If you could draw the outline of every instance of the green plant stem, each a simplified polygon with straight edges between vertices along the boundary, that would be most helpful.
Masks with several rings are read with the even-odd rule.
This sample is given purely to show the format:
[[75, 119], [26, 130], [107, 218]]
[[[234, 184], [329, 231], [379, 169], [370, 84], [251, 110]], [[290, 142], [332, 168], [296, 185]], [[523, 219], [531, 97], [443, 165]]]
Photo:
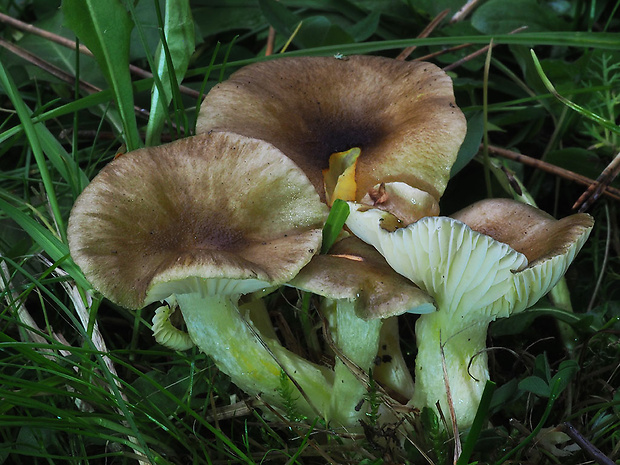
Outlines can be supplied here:
[[487, 191], [487, 195], [489, 198], [493, 197], [492, 187], [490, 173], [490, 162], [488, 150], [489, 143], [488, 128], [488, 80], [493, 46], [493, 42], [491, 39], [485, 62], [483, 82], [483, 148], [484, 170], [484, 177]]
[[616, 134], [620, 134], [620, 127], [616, 125], [613, 121], [608, 120], [580, 106], [559, 94], [551, 82], [546, 76], [538, 59], [534, 51], [531, 49], [531, 55], [540, 78], [549, 92], [565, 105], [587, 118], [599, 124], [604, 128]]
[[325, 368], [311, 363], [287, 350], [275, 340], [261, 335], [262, 343], [258, 338], [259, 332], [241, 314], [235, 302], [226, 296], [192, 293], [175, 295], [184, 318], [190, 337], [199, 348], [213, 359], [220, 370], [229, 375], [234, 383], [250, 395], [260, 395], [262, 399], [274, 407], [283, 409], [282, 400], [278, 393], [280, 386], [280, 374], [283, 369], [287, 374], [304, 391], [298, 393], [298, 412], [309, 418], [315, 418], [317, 414], [324, 415], [328, 410], [332, 380], [332, 373]]

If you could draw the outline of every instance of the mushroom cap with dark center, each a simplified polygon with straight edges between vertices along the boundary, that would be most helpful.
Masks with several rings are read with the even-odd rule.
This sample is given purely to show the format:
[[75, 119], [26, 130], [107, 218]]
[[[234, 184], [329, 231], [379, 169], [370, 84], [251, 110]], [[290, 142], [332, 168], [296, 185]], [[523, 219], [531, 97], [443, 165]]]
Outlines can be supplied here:
[[[112, 301], [129, 308], [138, 308], [176, 292], [189, 292], [197, 281], [211, 278], [220, 280], [218, 286], [235, 289], [234, 281], [254, 282], [253, 291], [265, 283], [278, 284], [290, 279], [306, 264], [320, 247], [322, 226], [327, 213], [312, 185], [302, 171], [278, 150], [266, 142], [228, 133], [214, 133], [184, 139], [158, 147], [140, 149], [124, 155], [105, 167], [78, 198], [71, 213], [68, 229], [69, 244], [72, 256], [95, 288]], [[237, 288], [237, 294], [249, 290]]]
[[351, 56], [344, 60], [327, 57], [285, 58], [249, 65], [232, 74], [228, 80], [217, 85], [207, 95], [202, 105], [196, 132], [229, 131], [268, 141], [280, 149], [301, 167], [324, 199], [322, 170], [328, 168], [330, 155], [356, 147], [362, 148], [356, 171], [358, 201], [374, 186], [382, 182], [400, 181], [428, 192], [438, 199], [444, 191], [453, 164], [466, 132], [465, 118], [455, 103], [451, 80], [447, 74], [433, 64], [422, 62], [404, 62], [376, 56]]

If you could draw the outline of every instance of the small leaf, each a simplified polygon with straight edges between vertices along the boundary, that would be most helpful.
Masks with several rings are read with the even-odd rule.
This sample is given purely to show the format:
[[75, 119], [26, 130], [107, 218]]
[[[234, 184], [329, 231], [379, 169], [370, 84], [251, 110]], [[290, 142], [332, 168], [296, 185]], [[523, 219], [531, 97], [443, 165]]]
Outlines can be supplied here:
[[522, 380], [518, 385], [519, 389], [532, 393], [541, 397], [545, 397], [546, 398], [550, 396], [551, 390], [548, 384], [542, 379], [536, 376], [531, 376]]
[[484, 124], [483, 113], [477, 113], [467, 118], [467, 131], [466, 136], [460, 148], [455, 162], [451, 170], [450, 176], [453, 177], [469, 163], [474, 157], [478, 153], [483, 134]]
[[347, 33], [353, 38], [355, 42], [361, 42], [368, 39], [370, 37], [375, 33], [378, 27], [381, 14], [380, 10], [373, 10], [370, 14], [360, 21], [356, 22], [354, 26], [348, 28]]
[[544, 353], [537, 356], [535, 361], [534, 376], [537, 376], [544, 380], [547, 383], [549, 383], [551, 379], [551, 369], [547, 358], [546, 353]]
[[551, 394], [559, 395], [568, 385], [578, 371], [579, 370], [579, 366], [577, 362], [573, 360], [566, 360], [561, 363], [556, 374], [554, 375], [549, 384], [554, 387], [554, 392]]
[[286, 37], [290, 37], [301, 21], [301, 18], [291, 12], [281, 3], [275, 0], [259, 0], [260, 8], [264, 16], [272, 27], [279, 33]]
[[512, 0], [509, 7], [504, 0], [489, 0], [482, 5], [477, 9], [472, 17], [472, 25], [481, 32], [488, 34], [495, 34], [508, 33], [526, 25], [528, 32], [538, 32], [556, 30], [562, 30], [565, 26], [563, 21], [548, 8], [544, 7], [534, 0]]

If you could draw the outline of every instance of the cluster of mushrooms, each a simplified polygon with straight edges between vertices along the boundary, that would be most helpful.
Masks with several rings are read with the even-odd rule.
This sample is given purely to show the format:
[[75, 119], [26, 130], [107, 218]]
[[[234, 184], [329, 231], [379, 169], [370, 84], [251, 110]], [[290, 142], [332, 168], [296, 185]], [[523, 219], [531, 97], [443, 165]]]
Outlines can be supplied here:
[[[321, 417], [334, 427], [356, 427], [368, 411], [367, 393], [369, 372], [382, 391], [414, 408], [453, 409], [459, 429], [471, 425], [489, 372], [485, 344], [489, 322], [522, 311], [537, 302], [561, 278], [590, 233], [594, 222], [588, 214], [576, 214], [558, 221], [538, 209], [507, 199], [483, 200], [449, 217], [439, 216], [439, 202], [466, 131], [466, 120], [455, 103], [451, 79], [432, 63], [399, 61], [373, 56], [283, 58], [243, 67], [210, 91], [202, 104], [196, 135], [161, 146], [144, 148], [123, 155], [102, 169], [76, 201], [69, 220], [68, 237], [72, 257], [98, 292], [123, 307], [135, 310], [160, 301], [152, 326], [157, 341], [181, 351], [197, 346], [248, 395], [256, 395], [276, 409], [285, 410], [281, 375], [290, 384], [298, 413], [310, 419]], [[266, 296], [285, 285], [320, 296], [320, 312], [336, 356], [332, 366], [314, 363], [283, 346], [271, 321]], [[328, 252], [320, 255], [323, 227], [334, 199], [347, 200], [351, 212], [340, 238]], [[421, 314], [416, 323], [417, 356], [413, 376], [405, 362], [399, 345], [397, 316], [406, 312]], [[179, 308], [185, 331], [171, 325], [169, 318]]]

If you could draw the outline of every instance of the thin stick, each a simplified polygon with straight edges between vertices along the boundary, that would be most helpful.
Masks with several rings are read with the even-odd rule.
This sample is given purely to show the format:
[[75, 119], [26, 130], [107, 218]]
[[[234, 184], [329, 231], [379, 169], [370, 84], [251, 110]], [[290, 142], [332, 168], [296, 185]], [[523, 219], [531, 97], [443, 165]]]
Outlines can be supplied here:
[[599, 465], [615, 465], [615, 462], [613, 461], [605, 455], [597, 448], [587, 440], [581, 434], [570, 422], [563, 422], [562, 427], [563, 431], [588, 455]]
[[[74, 41], [13, 18], [0, 12], [0, 22], [10, 25], [18, 29], [44, 38], [70, 49], [75, 50], [75, 43]], [[129, 69], [131, 73], [141, 78], [146, 79], [154, 78], [152, 73], [130, 64]], [[199, 98], [201, 94], [193, 89], [180, 85], [179, 88], [180, 92], [194, 98]], [[80, 53], [88, 56], [93, 57], [92, 53], [85, 45], [80, 44], [78, 49]]]
[[266, 48], [265, 55], [266, 56], [270, 56], [272, 55], [274, 50], [275, 36], [275, 30], [272, 25], [271, 27], [270, 25], [269, 29]]
[[[0, 39], [0, 46], [8, 50], [23, 59], [52, 75], [62, 81], [70, 85], [75, 84], [75, 77], [52, 64], [40, 58], [26, 50], [12, 43]], [[78, 78], [78, 85], [80, 89], [89, 94], [97, 93], [103, 91], [100, 88]], [[134, 106], [135, 115], [147, 117], [150, 115], [148, 111], [137, 106]]]
[[[530, 166], [566, 179], [580, 184], [589, 186], [596, 181], [587, 177], [571, 171], [531, 157], [513, 151], [490, 145], [488, 148], [490, 153]], [[609, 186], [606, 186], [602, 194], [620, 202], [620, 189]]]
[[589, 208], [600, 196], [602, 192], [620, 173], [620, 151], [616, 156], [602, 172], [599, 176], [596, 181], [591, 184], [588, 188], [579, 198], [575, 203], [572, 208], [581, 212], [582, 212]]
[[[446, 17], [450, 10], [446, 9], [438, 14], [423, 30], [416, 38], [424, 38], [428, 37], [444, 18]], [[416, 45], [405, 48], [396, 58], [398, 60], [403, 61], [407, 59], [410, 55], [417, 47]]]
[[[54, 65], [46, 61], [26, 50], [16, 45], [1, 39], [0, 40], [0, 46], [57, 78], [72, 85], [75, 81], [75, 77]], [[101, 89], [87, 82], [80, 79], [78, 82], [79, 86], [84, 92], [91, 93], [101, 92]]]
[[[476, 57], [485, 53], [492, 47], [496, 46], [498, 44], [494, 44], [491, 40], [490, 44], [482, 48], [443, 68], [445, 72], [452, 70], [461, 65], [471, 60]], [[522, 31], [526, 29], [526, 27], [520, 27], [510, 32], [510, 34], [514, 34]]]

